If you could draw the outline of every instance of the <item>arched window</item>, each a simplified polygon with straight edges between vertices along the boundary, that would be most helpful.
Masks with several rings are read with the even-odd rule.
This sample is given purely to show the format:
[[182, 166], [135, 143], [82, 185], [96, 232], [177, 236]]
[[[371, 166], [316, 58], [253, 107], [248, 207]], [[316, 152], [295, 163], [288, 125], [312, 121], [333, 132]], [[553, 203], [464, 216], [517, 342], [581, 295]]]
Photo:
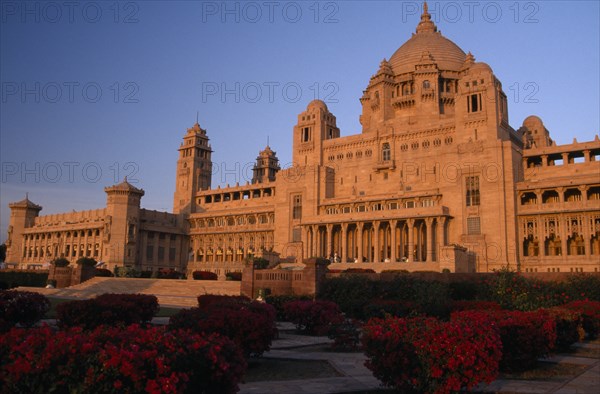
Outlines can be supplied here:
[[384, 143], [382, 147], [382, 160], [385, 161], [390, 161], [391, 159], [391, 153], [390, 144], [388, 143]]
[[425, 80], [424, 82], [423, 80], [423, 89], [430, 89], [430, 82], [429, 80]]

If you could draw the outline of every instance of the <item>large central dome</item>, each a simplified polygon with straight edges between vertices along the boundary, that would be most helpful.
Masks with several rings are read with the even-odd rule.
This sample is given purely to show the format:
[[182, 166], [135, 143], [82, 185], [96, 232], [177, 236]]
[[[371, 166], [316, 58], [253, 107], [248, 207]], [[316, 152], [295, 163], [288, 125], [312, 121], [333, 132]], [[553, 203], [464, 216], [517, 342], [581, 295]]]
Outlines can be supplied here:
[[441, 35], [432, 21], [425, 2], [423, 15], [414, 35], [394, 53], [390, 59], [389, 62], [395, 74], [400, 74], [415, 71], [415, 65], [421, 61], [424, 53], [428, 52], [441, 70], [448, 70], [459, 71], [462, 67], [466, 58], [466, 54], [453, 42]]

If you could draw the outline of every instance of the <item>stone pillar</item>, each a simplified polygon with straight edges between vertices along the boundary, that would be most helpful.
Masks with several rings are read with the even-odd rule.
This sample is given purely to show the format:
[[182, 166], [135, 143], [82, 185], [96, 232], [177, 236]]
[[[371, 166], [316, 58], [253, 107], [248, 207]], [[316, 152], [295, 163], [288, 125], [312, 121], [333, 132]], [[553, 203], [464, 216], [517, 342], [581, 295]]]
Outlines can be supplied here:
[[346, 264], [347, 260], [347, 235], [348, 223], [342, 223], [341, 226], [341, 249], [342, 247], [341, 254], [341, 262]]
[[380, 236], [379, 238], [380, 223], [379, 221], [375, 221], [374, 223], [373, 221], [374, 237], [373, 243], [374, 245], [374, 251], [373, 262], [376, 263], [380, 262]]
[[407, 261], [409, 262], [413, 262], [414, 260], [414, 233], [413, 235], [414, 229], [414, 219], [409, 219], [407, 220], [408, 232], [408, 252]]
[[541, 155], [542, 161], [542, 167], [547, 167], [548, 165], [548, 155]]
[[333, 257], [333, 235], [332, 237], [333, 225], [331, 224], [327, 224], [326, 227], [326, 258], [329, 259], [332, 255]]
[[396, 251], [397, 245], [396, 232], [397, 220], [391, 220], [390, 222], [391, 240], [391, 244], [392, 244], [391, 248], [391, 252], [390, 259], [392, 263], [396, 263]]
[[358, 263], [362, 263], [363, 261], [363, 231], [364, 223], [358, 221], [357, 226], [357, 238], [358, 254], [357, 259], [358, 257]]
[[568, 249], [567, 241], [568, 235], [567, 231], [569, 226], [568, 225], [566, 217], [562, 216], [560, 218], [559, 216], [560, 229], [559, 233], [561, 238], [561, 254], [565, 259], [567, 255], [568, 257]]
[[429, 262], [432, 262], [433, 246], [434, 247], [433, 243], [432, 230], [433, 218], [425, 218], [426, 224], [426, 262], [431, 263]]

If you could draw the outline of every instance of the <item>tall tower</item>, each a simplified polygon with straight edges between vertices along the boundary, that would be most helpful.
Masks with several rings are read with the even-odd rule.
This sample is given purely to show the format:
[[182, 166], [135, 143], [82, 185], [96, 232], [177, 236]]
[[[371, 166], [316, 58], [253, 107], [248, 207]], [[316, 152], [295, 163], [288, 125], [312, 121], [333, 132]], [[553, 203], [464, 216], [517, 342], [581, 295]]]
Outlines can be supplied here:
[[124, 265], [131, 266], [135, 265], [138, 260], [136, 256], [139, 248], [138, 237], [140, 225], [140, 207], [141, 199], [145, 192], [141, 189], [139, 189], [130, 184], [125, 176], [124, 181], [116, 185], [104, 188], [107, 195], [105, 226], [105, 239], [107, 243], [107, 254], [104, 255], [104, 259], [112, 269], [115, 265]]
[[194, 213], [196, 205], [194, 196], [197, 191], [209, 189], [211, 185], [212, 167], [211, 158], [212, 150], [205, 130], [196, 122], [193, 127], [188, 129], [179, 150], [179, 158], [177, 164], [176, 184], [174, 196], [173, 213], [177, 214], [182, 213]]
[[37, 217], [42, 209], [42, 207], [34, 203], [28, 199], [28, 195], [26, 198], [18, 202], [10, 203], [9, 206], [11, 212], [8, 229], [8, 237], [6, 242], [7, 250], [6, 261], [14, 263], [21, 261], [23, 257], [23, 233], [25, 229], [34, 225], [35, 218]]
[[253, 168], [253, 174], [252, 183], [255, 184], [256, 183], [271, 182], [275, 181], [276, 173], [280, 170], [279, 161], [276, 155], [276, 152], [272, 151], [272, 150], [268, 144], [263, 151], [260, 151], [259, 155], [256, 160], [256, 164]]

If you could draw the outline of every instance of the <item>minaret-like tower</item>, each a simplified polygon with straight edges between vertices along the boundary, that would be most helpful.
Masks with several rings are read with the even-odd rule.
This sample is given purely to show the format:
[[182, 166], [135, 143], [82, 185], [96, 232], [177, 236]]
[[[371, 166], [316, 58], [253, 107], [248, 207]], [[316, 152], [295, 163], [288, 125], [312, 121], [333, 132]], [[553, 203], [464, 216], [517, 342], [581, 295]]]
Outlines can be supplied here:
[[39, 214], [42, 209], [42, 207], [34, 203], [28, 199], [28, 195], [26, 198], [18, 202], [10, 203], [9, 206], [11, 212], [8, 229], [8, 237], [6, 242], [7, 250], [6, 261], [12, 263], [20, 262], [23, 257], [23, 233], [25, 229], [33, 226], [35, 219]]
[[272, 150], [268, 144], [264, 150], [260, 151], [259, 155], [256, 160], [256, 164], [253, 168], [253, 174], [252, 183], [255, 184], [256, 183], [271, 182], [275, 181], [276, 173], [280, 170], [279, 161], [276, 155], [276, 152], [272, 151]]
[[188, 129], [179, 150], [179, 158], [177, 164], [176, 184], [174, 196], [173, 213], [177, 214], [182, 213], [187, 214], [194, 213], [196, 205], [194, 196], [197, 191], [209, 189], [211, 185], [212, 167], [211, 158], [212, 150], [205, 130], [196, 122], [193, 127]]

